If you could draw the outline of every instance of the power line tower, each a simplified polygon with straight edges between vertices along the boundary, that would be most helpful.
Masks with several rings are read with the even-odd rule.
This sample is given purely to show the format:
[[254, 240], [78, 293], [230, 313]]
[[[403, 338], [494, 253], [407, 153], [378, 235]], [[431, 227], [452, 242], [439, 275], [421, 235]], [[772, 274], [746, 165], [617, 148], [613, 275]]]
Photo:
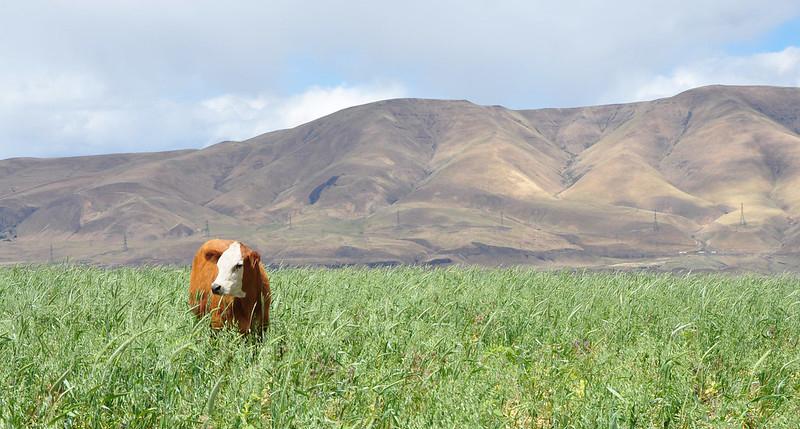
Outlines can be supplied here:
[[124, 252], [128, 251], [128, 248], [127, 235], [125, 231], [123, 234], [123, 240], [122, 249]]
[[741, 203], [740, 214], [740, 225], [742, 226], [746, 225], [746, 221], [744, 216], [743, 203]]
[[657, 218], [657, 213], [655, 209], [653, 209], [653, 231], [657, 231], [659, 230], [659, 226]]

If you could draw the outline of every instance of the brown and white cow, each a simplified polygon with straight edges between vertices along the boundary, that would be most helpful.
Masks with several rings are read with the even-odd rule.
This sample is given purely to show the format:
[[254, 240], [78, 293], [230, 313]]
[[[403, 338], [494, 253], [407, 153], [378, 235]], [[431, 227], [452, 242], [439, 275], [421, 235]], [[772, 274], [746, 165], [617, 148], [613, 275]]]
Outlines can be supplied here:
[[264, 329], [268, 326], [271, 297], [268, 277], [261, 263], [259, 254], [240, 242], [231, 240], [213, 239], [203, 244], [198, 250], [193, 260], [189, 290], [189, 304], [196, 315], [201, 318], [210, 312], [211, 328], [219, 329], [226, 325], [235, 325], [242, 334], [253, 332], [260, 336]]

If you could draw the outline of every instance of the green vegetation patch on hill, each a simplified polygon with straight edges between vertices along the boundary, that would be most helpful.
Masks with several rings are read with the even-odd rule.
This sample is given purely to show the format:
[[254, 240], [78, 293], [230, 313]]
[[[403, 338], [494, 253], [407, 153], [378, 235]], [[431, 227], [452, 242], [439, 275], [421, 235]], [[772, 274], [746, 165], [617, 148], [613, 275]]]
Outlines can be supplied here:
[[800, 426], [800, 285], [795, 277], [540, 272], [517, 269], [287, 269], [271, 272], [274, 297], [271, 329], [262, 344], [227, 331], [214, 335], [205, 321], [196, 321], [185, 304], [189, 270], [165, 267], [105, 269], [68, 266], [0, 268], [0, 427], [212, 427], [216, 428], [307, 427], [749, 427], [794, 428]]

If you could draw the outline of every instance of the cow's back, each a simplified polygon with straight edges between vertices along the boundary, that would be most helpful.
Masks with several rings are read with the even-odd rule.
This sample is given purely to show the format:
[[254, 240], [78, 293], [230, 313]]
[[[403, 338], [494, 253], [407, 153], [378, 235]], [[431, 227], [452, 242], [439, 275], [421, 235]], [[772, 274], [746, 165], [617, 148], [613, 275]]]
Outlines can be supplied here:
[[269, 312], [271, 305], [271, 292], [269, 278], [263, 266], [259, 261], [258, 266], [258, 270], [260, 274], [258, 289], [260, 302], [257, 304], [260, 312], [260, 329], [265, 329], [269, 324]]

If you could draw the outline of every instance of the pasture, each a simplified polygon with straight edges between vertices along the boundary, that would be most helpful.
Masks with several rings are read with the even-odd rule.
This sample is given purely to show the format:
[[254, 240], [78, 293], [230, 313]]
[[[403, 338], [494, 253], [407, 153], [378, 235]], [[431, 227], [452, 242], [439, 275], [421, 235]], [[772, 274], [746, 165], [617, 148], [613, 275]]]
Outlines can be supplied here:
[[517, 269], [445, 268], [337, 269], [283, 269], [270, 272], [273, 295], [270, 330], [262, 343], [240, 337], [231, 330], [212, 335], [206, 321], [197, 322], [186, 306], [189, 269], [161, 267], [104, 269], [70, 266], [0, 268], [0, 427], [255, 428], [373, 427], [448, 428], [656, 428], [796, 428], [800, 426], [800, 287], [797, 277], [540, 272]]

